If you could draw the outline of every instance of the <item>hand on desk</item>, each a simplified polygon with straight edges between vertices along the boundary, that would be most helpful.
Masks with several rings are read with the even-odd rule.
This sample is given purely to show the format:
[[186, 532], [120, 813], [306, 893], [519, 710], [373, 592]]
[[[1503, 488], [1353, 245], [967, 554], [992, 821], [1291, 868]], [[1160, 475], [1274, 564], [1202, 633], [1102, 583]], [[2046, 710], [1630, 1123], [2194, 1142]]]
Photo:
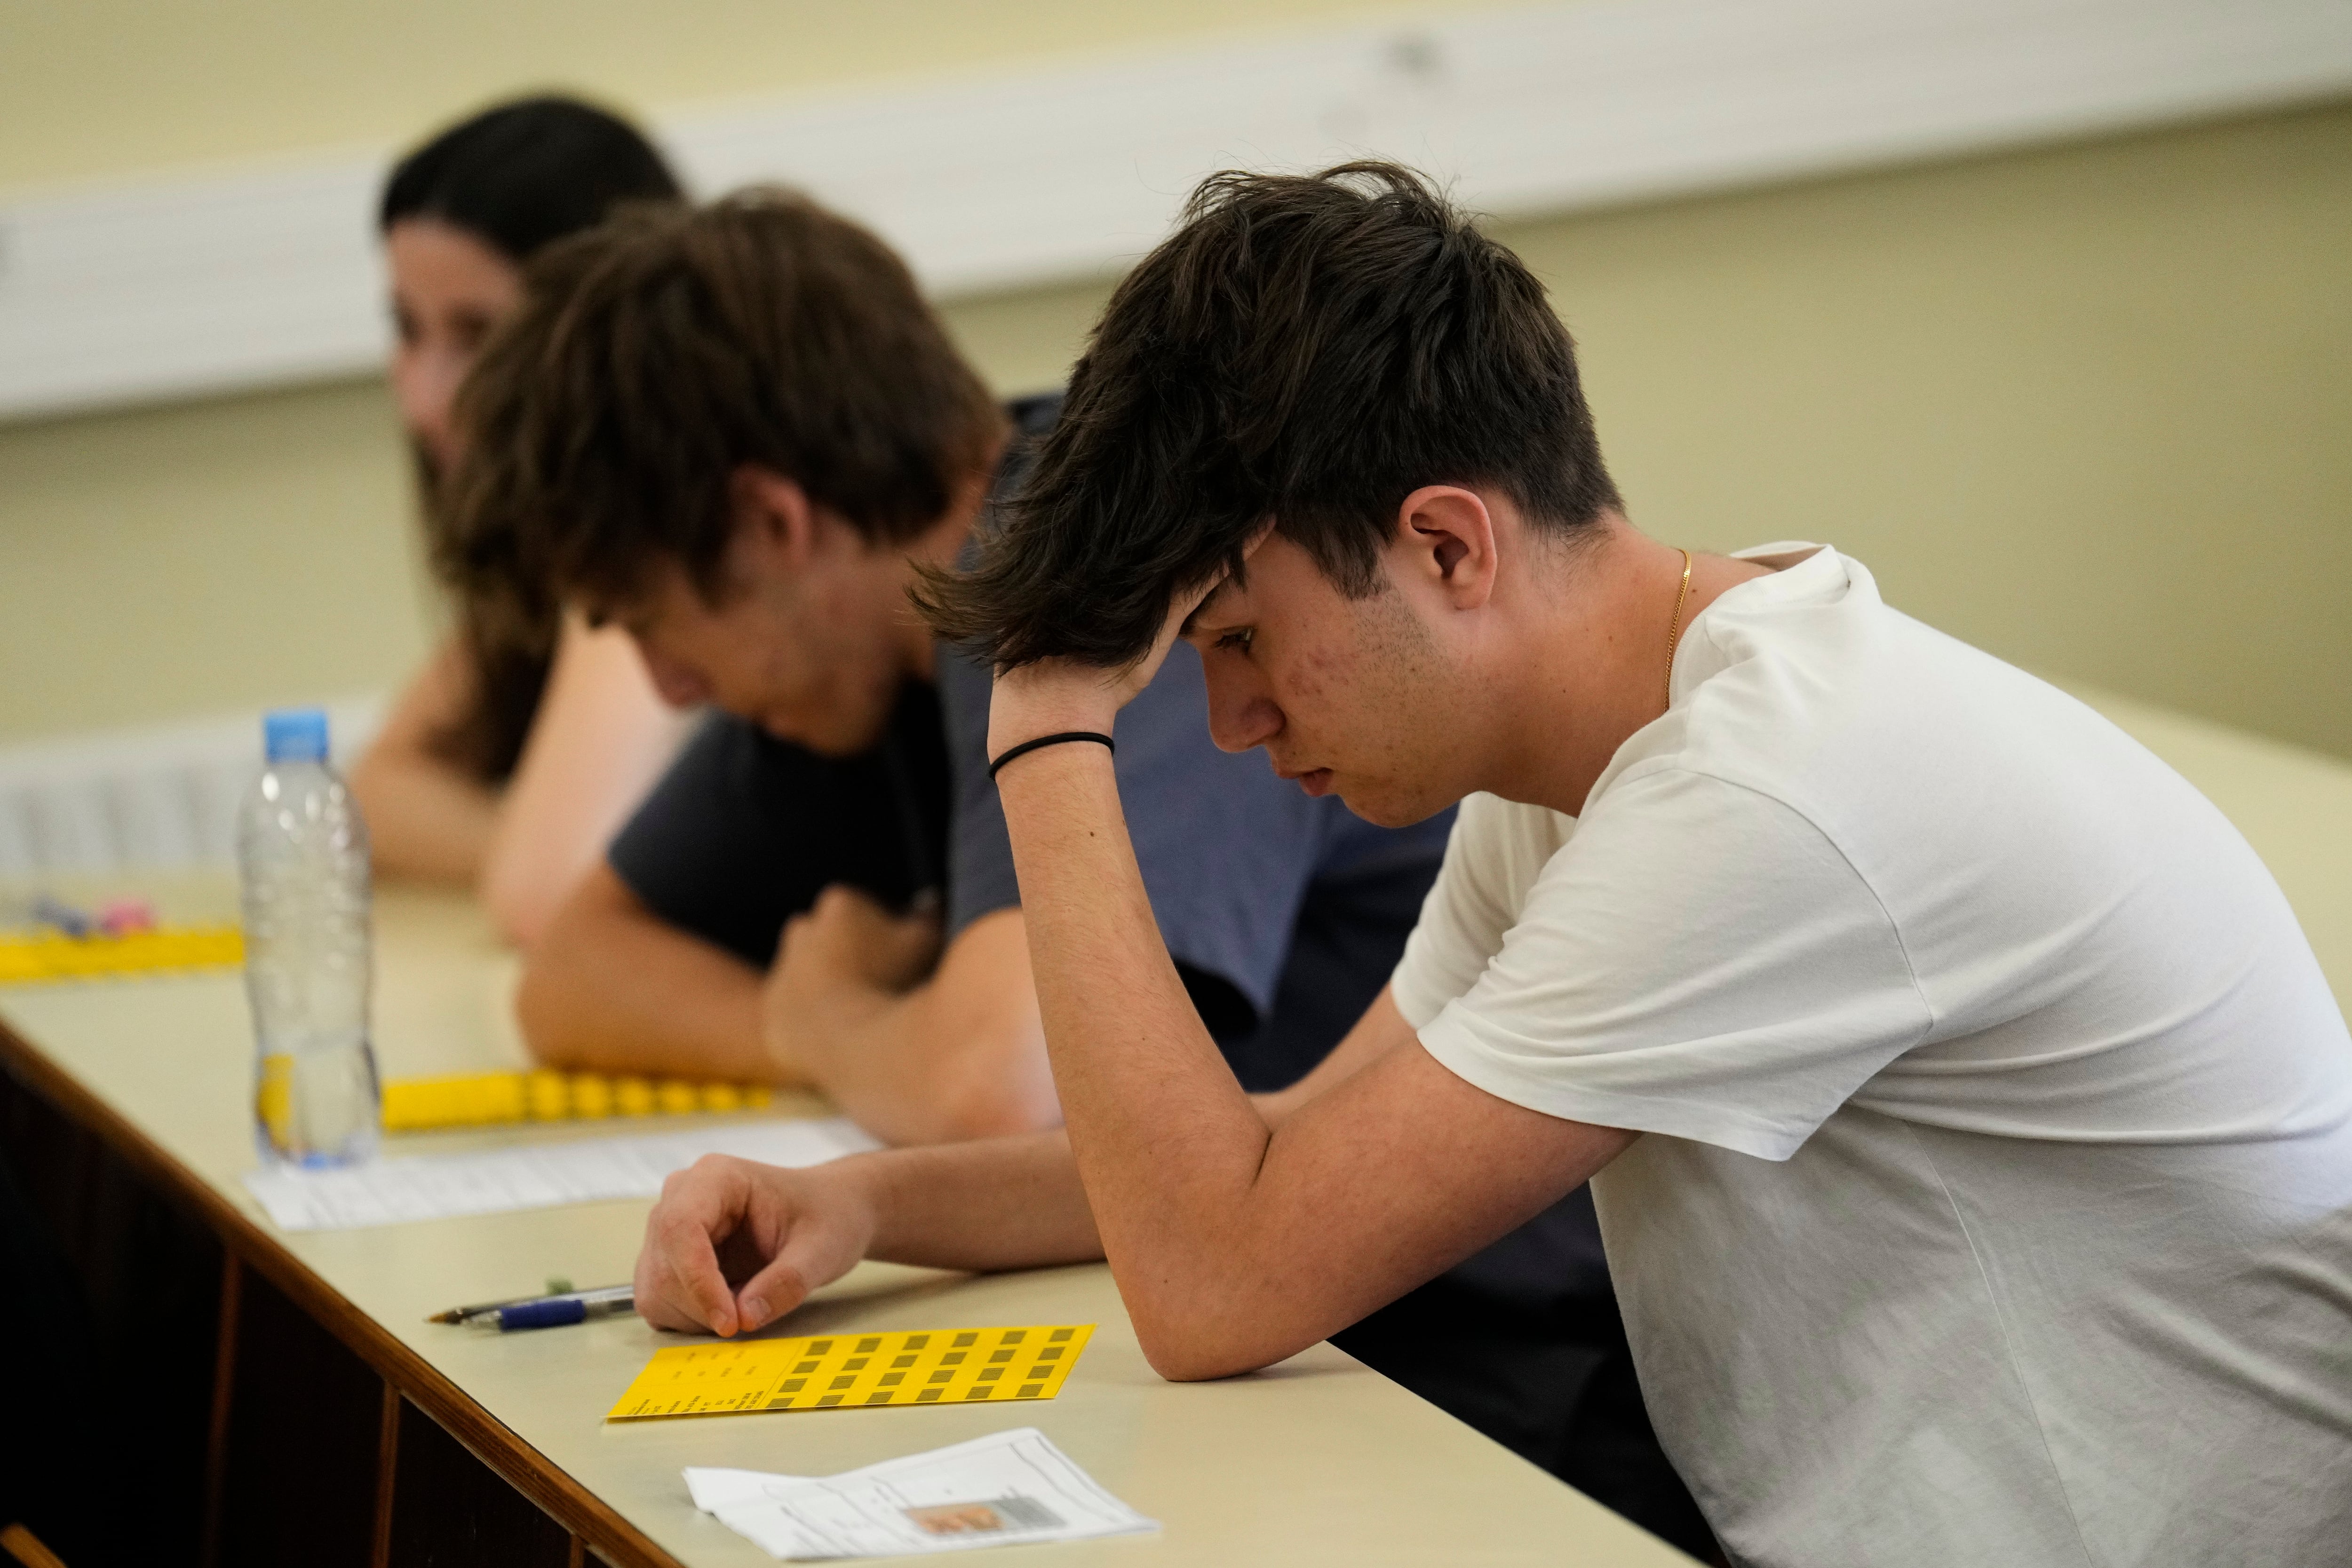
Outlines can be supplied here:
[[865, 1257], [930, 1268], [976, 1271], [1097, 1260], [1102, 1250], [1066, 1138], [1056, 1132], [856, 1155], [797, 1171], [713, 1155], [670, 1177], [649, 1220], [635, 1278], [638, 1311], [656, 1326], [729, 1334], [764, 1327]]
[[809, 1169], [786, 1169], [722, 1155], [709, 1155], [666, 1179], [662, 1198], [650, 1217], [635, 1276], [635, 1309], [656, 1327], [730, 1334], [759, 1329], [800, 1304], [811, 1291], [845, 1273], [865, 1255], [875, 1233], [875, 1210], [847, 1160]]

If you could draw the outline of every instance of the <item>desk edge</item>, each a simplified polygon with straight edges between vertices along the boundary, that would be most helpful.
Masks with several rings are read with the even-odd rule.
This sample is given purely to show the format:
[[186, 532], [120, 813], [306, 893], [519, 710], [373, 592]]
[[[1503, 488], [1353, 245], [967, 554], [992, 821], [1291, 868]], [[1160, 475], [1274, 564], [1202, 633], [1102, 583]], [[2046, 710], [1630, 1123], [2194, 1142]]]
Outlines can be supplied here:
[[604, 1501], [491, 1415], [445, 1375], [334, 1289], [238, 1207], [90, 1091], [0, 1017], [0, 1059], [31, 1088], [109, 1143], [122, 1158], [195, 1211], [243, 1262], [261, 1272], [489, 1469], [616, 1568], [685, 1568]]

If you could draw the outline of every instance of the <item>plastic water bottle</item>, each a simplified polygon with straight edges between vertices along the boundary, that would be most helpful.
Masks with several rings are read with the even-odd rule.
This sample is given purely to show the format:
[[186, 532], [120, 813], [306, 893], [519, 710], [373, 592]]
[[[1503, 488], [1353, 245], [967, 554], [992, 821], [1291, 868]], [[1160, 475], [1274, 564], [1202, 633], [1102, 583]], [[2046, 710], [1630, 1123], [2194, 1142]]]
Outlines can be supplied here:
[[238, 827], [247, 981], [257, 1049], [256, 1089], [257, 1136], [265, 1159], [313, 1167], [351, 1164], [373, 1155], [379, 1136], [379, 1090], [368, 1030], [372, 980], [369, 844], [363, 822], [344, 782], [328, 764], [327, 715], [316, 708], [270, 712], [264, 720], [267, 768], [241, 806]]

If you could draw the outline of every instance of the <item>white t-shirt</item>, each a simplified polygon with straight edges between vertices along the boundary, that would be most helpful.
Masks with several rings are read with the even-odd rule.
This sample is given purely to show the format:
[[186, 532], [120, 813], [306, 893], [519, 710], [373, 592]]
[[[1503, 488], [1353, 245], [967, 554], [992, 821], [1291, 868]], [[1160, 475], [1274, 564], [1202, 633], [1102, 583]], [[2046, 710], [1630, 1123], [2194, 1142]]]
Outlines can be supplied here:
[[1790, 1568], [2352, 1563], [2352, 1041], [2296, 921], [2258, 858], [2210, 803], [2130, 738], [2061, 692], [1885, 607], [1864, 568], [1827, 548], [1780, 544], [1746, 553], [1782, 570], [1728, 590], [1689, 626], [1674, 664], [1670, 710], [1622, 745], [1576, 818], [1481, 795], [1465, 802], [1444, 865], [1394, 978], [1394, 999], [1438, 1061], [1496, 1096], [1560, 1117], [1645, 1132], [1592, 1185], [1643, 1388], [1661, 1437], [1735, 1561]]

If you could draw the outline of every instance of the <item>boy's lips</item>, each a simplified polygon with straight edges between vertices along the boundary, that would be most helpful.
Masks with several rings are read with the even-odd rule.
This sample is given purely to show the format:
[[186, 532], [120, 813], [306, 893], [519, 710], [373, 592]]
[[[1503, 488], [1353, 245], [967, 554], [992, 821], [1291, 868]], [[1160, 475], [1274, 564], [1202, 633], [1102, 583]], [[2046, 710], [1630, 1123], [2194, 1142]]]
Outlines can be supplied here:
[[1297, 771], [1277, 767], [1276, 771], [1280, 777], [1298, 782], [1305, 792], [1311, 797], [1320, 797], [1330, 793], [1333, 787], [1333, 776], [1331, 770], [1326, 768]]

